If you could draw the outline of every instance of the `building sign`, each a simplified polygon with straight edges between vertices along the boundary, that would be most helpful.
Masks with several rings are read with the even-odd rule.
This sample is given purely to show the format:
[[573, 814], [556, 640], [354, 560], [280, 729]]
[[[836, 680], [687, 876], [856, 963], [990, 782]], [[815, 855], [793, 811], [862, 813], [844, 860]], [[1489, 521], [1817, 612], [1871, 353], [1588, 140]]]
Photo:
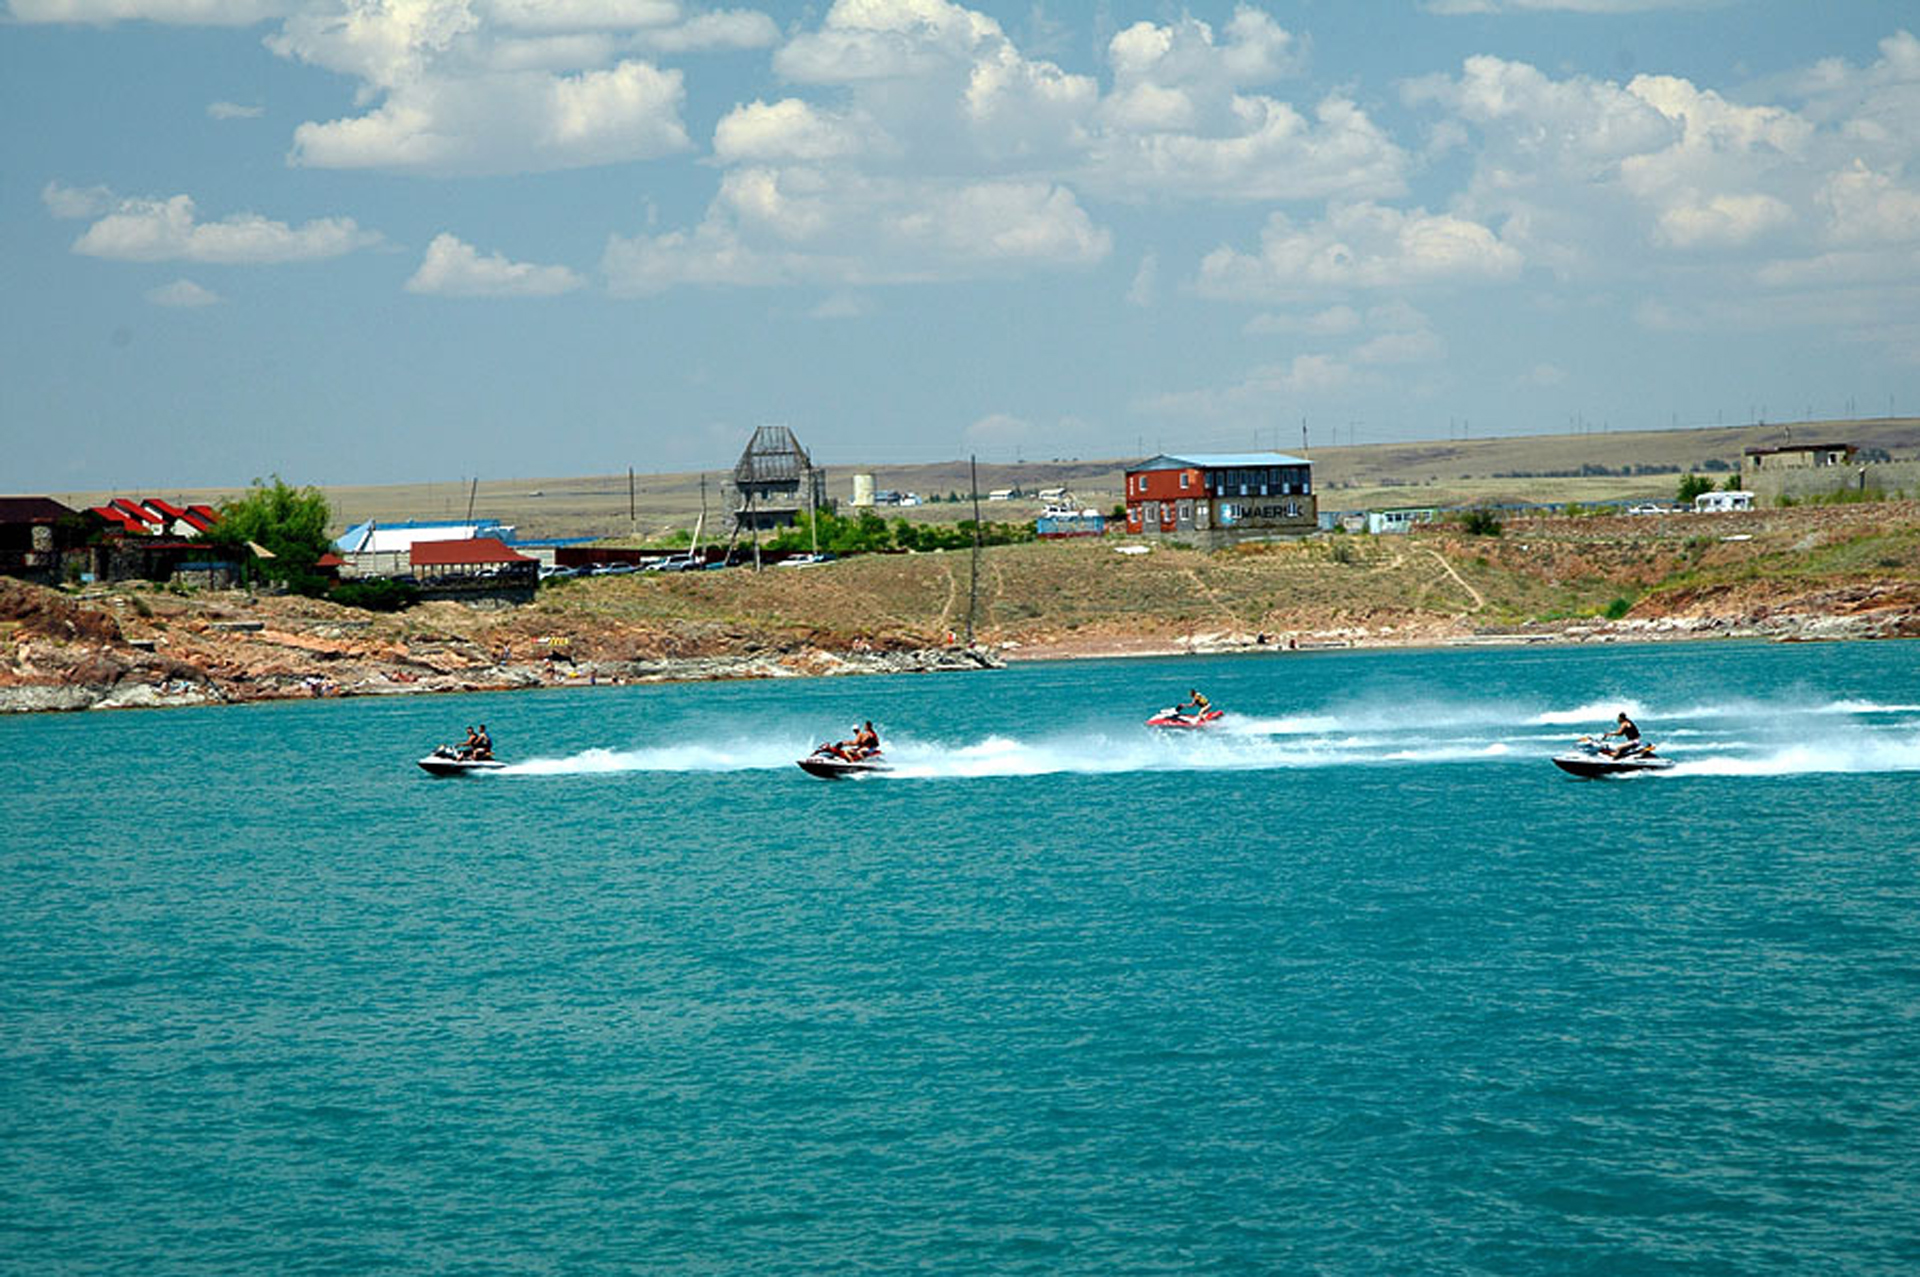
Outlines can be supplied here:
[[1249, 528], [1285, 526], [1303, 521], [1312, 521], [1315, 517], [1311, 504], [1297, 499], [1260, 499], [1217, 503], [1219, 526]]

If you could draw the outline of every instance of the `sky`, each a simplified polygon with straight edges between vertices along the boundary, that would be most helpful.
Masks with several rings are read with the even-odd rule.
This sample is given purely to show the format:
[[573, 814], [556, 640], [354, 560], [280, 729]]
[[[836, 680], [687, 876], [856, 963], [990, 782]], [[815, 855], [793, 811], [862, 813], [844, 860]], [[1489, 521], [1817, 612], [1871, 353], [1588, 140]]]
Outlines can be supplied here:
[[874, 0], [708, 7], [676, 0], [0, 0], [0, 491], [156, 490], [278, 476], [302, 485], [711, 469], [731, 465], [756, 425], [788, 424], [822, 465], [1100, 458], [1920, 413], [1920, 6], [1864, 0], [1297, 0], [1287, 3]]

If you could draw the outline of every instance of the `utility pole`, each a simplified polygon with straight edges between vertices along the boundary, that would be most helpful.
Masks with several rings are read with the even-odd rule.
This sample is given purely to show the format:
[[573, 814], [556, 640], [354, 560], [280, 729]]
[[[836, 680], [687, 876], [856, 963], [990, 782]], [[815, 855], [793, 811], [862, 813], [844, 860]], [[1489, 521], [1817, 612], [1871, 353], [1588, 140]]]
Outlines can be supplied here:
[[635, 497], [635, 481], [633, 468], [629, 465], [629, 498], [630, 536], [637, 536], [637, 513]]
[[978, 572], [982, 535], [977, 474], [977, 455], [970, 455], [970, 485], [974, 519], [974, 533], [971, 563], [966, 631], [967, 646], [972, 649], [975, 639], [975, 617], [977, 601]]

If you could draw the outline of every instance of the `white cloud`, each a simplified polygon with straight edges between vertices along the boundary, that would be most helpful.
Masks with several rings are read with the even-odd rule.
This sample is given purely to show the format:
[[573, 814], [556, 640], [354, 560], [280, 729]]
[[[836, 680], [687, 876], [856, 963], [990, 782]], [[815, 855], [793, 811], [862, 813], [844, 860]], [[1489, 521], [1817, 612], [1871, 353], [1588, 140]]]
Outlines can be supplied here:
[[483, 258], [475, 249], [451, 234], [442, 233], [432, 240], [418, 269], [405, 285], [408, 292], [453, 297], [521, 297], [552, 296], [579, 289], [584, 281], [568, 267], [515, 263], [496, 253]]
[[299, 0], [10, 0], [9, 9], [15, 20], [25, 23], [79, 23], [102, 26], [131, 20], [173, 25], [216, 26], [248, 26], [283, 16], [294, 9]]
[[1792, 225], [1795, 219], [1791, 208], [1780, 200], [1765, 194], [1718, 194], [1694, 203], [1674, 203], [1659, 212], [1654, 241], [1682, 249], [1744, 246], [1772, 232]]
[[780, 38], [778, 26], [765, 13], [749, 10], [732, 10], [699, 14], [677, 24], [644, 32], [637, 37], [637, 43], [649, 51], [662, 54], [680, 54], [705, 51], [758, 49], [774, 46]]
[[291, 159], [295, 164], [321, 168], [371, 168], [448, 175], [471, 175], [537, 171], [655, 158], [687, 149], [689, 143], [678, 115], [684, 93], [681, 74], [630, 60], [610, 69], [563, 76], [528, 71], [461, 78], [421, 78], [395, 87], [381, 106], [363, 116], [298, 126]]
[[114, 207], [118, 200], [109, 189], [103, 186], [84, 188], [71, 188], [57, 182], [50, 182], [42, 189], [42, 200], [52, 216], [64, 219], [76, 219], [100, 216]]
[[1286, 314], [1266, 313], [1252, 317], [1243, 328], [1250, 335], [1302, 335], [1331, 336], [1351, 332], [1361, 327], [1362, 319], [1360, 313], [1351, 306], [1337, 305], [1309, 314]]
[[1200, 266], [1199, 285], [1202, 294], [1226, 300], [1309, 295], [1330, 290], [1394, 288], [1446, 282], [1494, 282], [1516, 278], [1522, 263], [1521, 255], [1480, 224], [1445, 214], [1432, 214], [1423, 209], [1406, 212], [1370, 203], [1335, 206], [1322, 223], [1302, 227], [1276, 212], [1262, 231], [1260, 251], [1249, 255], [1224, 247], [1208, 254]]
[[718, 122], [713, 145], [716, 157], [725, 162], [760, 162], [772, 160], [815, 161], [856, 154], [866, 146], [861, 131], [844, 117], [824, 112], [799, 99], [790, 98], [771, 104], [760, 101], [737, 107]]
[[73, 253], [107, 259], [150, 262], [176, 260], [233, 265], [261, 265], [332, 258], [382, 243], [382, 236], [362, 229], [350, 218], [316, 219], [295, 227], [246, 212], [213, 223], [198, 222], [194, 201], [187, 195], [163, 199], [124, 199], [86, 230], [73, 246]]
[[264, 108], [256, 105], [251, 106], [224, 101], [216, 101], [209, 104], [205, 111], [210, 118], [220, 120], [245, 119], [258, 118], [264, 114]]
[[1061, 457], [1100, 454], [1100, 450], [1110, 446], [1110, 441], [1089, 422], [1074, 416], [1047, 422], [1035, 422], [1007, 413], [993, 413], [975, 420], [962, 430], [962, 441], [967, 450], [1003, 457]]
[[1920, 239], [1920, 190], [1900, 184], [1890, 175], [1873, 171], [1857, 159], [1852, 166], [1831, 176], [1819, 192], [1818, 198], [1830, 214], [1826, 232], [1829, 242], [1852, 245], [1910, 243]]
[[276, 53], [357, 79], [361, 115], [302, 123], [295, 131], [291, 163], [319, 168], [368, 168], [438, 175], [469, 175], [532, 172], [650, 159], [679, 153], [691, 147], [680, 116], [685, 96], [683, 73], [619, 54], [620, 42], [676, 18], [678, 7], [653, 0], [564, 1], [556, 5], [516, 2], [483, 7], [471, 0], [387, 0], [351, 8], [344, 16], [317, 7], [294, 15], [267, 43]]
[[166, 285], [149, 290], [146, 294], [147, 300], [155, 305], [170, 308], [201, 308], [217, 304], [221, 299], [217, 294], [190, 280], [182, 278]]
[[1287, 362], [1256, 367], [1239, 384], [1188, 391], [1177, 391], [1148, 396], [1134, 406], [1140, 414], [1217, 424], [1272, 426], [1277, 403], [1346, 394], [1361, 385], [1353, 367], [1335, 357], [1316, 353], [1298, 355]]
[[1156, 299], [1159, 263], [1157, 254], [1149, 250], [1140, 261], [1126, 295], [1129, 304], [1143, 308], [1151, 307]]
[[1019, 268], [1087, 266], [1106, 257], [1112, 237], [1094, 225], [1066, 187], [1020, 182], [949, 183], [874, 178], [792, 167], [747, 169], [728, 174], [706, 220], [693, 231], [611, 239], [603, 264], [615, 293], [646, 294], [683, 284], [778, 285], [803, 282], [859, 286], [967, 278]]
[[810, 318], [825, 320], [860, 318], [872, 313], [873, 307], [866, 297], [842, 289], [823, 299], [807, 313]]

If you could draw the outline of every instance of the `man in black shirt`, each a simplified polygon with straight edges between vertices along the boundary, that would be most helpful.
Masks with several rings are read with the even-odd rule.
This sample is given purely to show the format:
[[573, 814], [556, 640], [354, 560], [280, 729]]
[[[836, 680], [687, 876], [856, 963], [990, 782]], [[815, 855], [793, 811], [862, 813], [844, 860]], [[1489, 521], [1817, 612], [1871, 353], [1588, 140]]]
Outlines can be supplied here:
[[1605, 748], [1612, 757], [1622, 757], [1641, 750], [1640, 731], [1624, 711], [1617, 715], [1617, 725], [1615, 729], [1602, 734], [1601, 741], [1617, 735], [1622, 738], [1619, 746]]

